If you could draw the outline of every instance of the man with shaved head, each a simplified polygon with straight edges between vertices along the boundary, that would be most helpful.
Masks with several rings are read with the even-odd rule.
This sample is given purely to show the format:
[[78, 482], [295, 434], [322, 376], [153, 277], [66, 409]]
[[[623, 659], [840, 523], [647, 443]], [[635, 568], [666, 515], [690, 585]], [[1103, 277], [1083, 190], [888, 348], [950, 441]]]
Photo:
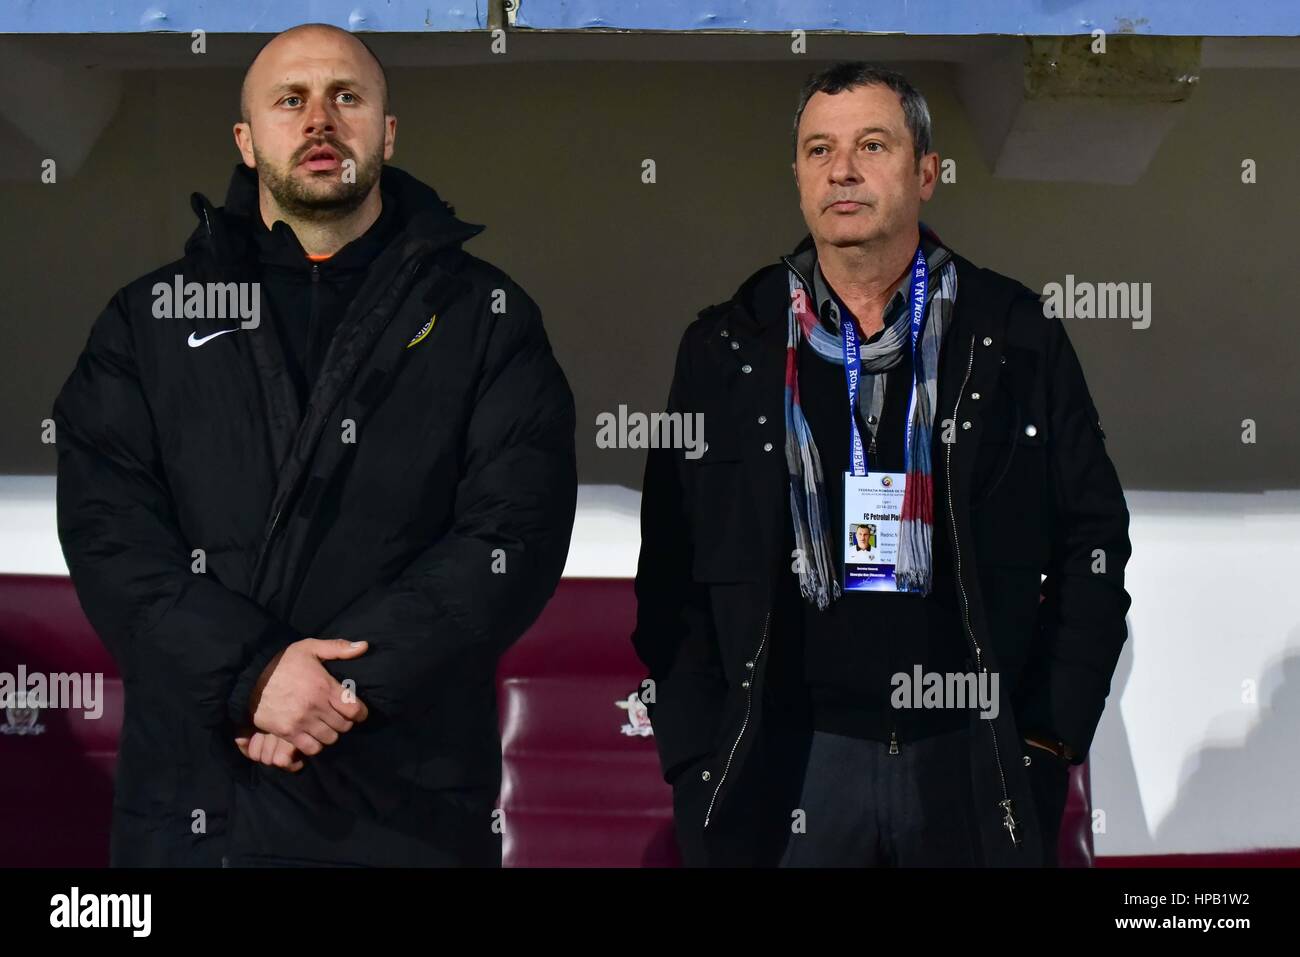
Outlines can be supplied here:
[[[377, 185], [384, 162], [392, 156], [397, 117], [390, 115], [386, 75], [376, 56], [356, 37], [336, 27], [304, 24], [279, 35], [265, 45], [249, 67], [240, 90], [241, 121], [234, 126], [235, 140], [246, 164], [257, 171], [259, 204], [265, 219], [270, 211], [297, 231], [304, 227], [318, 243], [356, 238], [377, 219], [382, 205]], [[303, 108], [313, 85], [321, 96], [331, 97], [338, 107], [332, 122], [304, 127]], [[349, 219], [352, 232], [343, 234], [334, 224]], [[352, 175], [338, 175], [347, 163]]]
[[58, 527], [67, 563], [85, 613], [117, 661], [125, 687], [125, 714], [115, 789], [111, 858], [115, 866], [500, 865], [500, 749], [494, 693], [496, 660], [534, 620], [557, 585], [567, 554], [576, 496], [573, 400], [532, 300], [506, 274], [461, 249], [483, 227], [462, 222], [432, 188], [390, 165], [397, 131], [382, 64], [358, 38], [333, 26], [306, 25], [281, 33], [262, 48], [245, 75], [234, 136], [241, 158], [219, 209], [197, 192], [190, 200], [198, 221], [181, 258], [119, 289], [100, 316], [53, 410], [59, 437]]

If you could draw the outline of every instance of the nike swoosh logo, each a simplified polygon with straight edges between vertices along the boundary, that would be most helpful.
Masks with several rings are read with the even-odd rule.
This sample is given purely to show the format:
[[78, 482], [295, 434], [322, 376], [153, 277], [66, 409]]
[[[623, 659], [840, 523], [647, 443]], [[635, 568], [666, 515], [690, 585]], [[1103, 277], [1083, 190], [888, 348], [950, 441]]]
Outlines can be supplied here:
[[188, 344], [191, 348], [199, 347], [214, 338], [229, 332], [238, 331], [239, 326], [233, 328], [220, 330], [200, 338], [196, 337], [196, 333], [191, 332], [187, 340]]

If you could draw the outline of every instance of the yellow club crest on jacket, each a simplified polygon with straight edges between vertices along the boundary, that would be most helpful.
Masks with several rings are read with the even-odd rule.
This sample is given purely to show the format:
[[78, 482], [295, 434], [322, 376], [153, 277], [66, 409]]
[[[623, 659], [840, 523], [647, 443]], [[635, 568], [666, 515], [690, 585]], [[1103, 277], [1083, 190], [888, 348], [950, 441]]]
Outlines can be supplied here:
[[430, 332], [436, 320], [437, 315], [433, 314], [428, 321], [410, 341], [405, 348], [410, 348], [414, 346], [424, 339]]

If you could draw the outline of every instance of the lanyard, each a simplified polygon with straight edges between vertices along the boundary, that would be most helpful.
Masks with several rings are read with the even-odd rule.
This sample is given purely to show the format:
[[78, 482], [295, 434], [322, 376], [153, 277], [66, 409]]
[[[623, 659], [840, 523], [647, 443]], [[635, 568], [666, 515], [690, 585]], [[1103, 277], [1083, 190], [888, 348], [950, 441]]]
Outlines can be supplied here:
[[[862, 368], [856, 324], [844, 309], [841, 313], [841, 332], [844, 363], [847, 382], [851, 433], [850, 466], [853, 476], [865, 476], [868, 472], [867, 456], [855, 415], [862, 372]], [[913, 269], [911, 303], [911, 348], [913, 379], [907, 414], [906, 449], [911, 447], [913, 415], [917, 396], [918, 367], [916, 361], [916, 348], [925, 317], [929, 277], [928, 264], [922, 246], [918, 245]]]

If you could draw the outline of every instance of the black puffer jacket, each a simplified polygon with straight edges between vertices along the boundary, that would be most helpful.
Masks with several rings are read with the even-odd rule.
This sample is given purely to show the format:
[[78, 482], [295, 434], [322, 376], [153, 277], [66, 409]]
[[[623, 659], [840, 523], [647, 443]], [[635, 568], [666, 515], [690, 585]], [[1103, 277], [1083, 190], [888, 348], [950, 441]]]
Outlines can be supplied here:
[[[240, 167], [222, 210], [194, 195], [199, 224], [182, 259], [126, 286], [111, 299], [56, 403], [59, 535], [82, 607], [118, 662], [127, 689], [110, 855], [116, 865], [216, 865], [230, 863], [500, 864], [500, 838], [491, 813], [501, 775], [493, 676], [499, 655], [530, 625], [553, 592], [566, 559], [576, 498], [573, 400], [534, 303], [506, 274], [459, 249], [483, 228], [460, 222], [434, 191], [393, 167], [383, 170], [382, 191], [396, 201], [400, 228], [373, 263], [333, 339], [302, 409], [273, 326], [299, 317], [262, 316], [256, 329], [222, 318], [155, 318], [154, 283], [257, 281], [259, 265], [251, 229], [257, 206], [255, 178]], [[371, 643], [364, 657], [327, 663], [338, 680], [352, 679], [371, 716], [295, 774], [250, 764], [232, 741], [257, 676], [274, 653], [299, 637], [342, 637]]]
[[[935, 534], [948, 536], [972, 669], [999, 673], [1000, 714], [992, 721], [973, 716], [972, 790], [985, 864], [1037, 866], [1047, 861], [1031, 778], [1025, 774], [1023, 732], [1057, 735], [1084, 758], [1090, 746], [1127, 631], [1124, 568], [1130, 556], [1127, 508], [1079, 362], [1059, 319], [1045, 318], [1037, 296], [1024, 286], [954, 255], [958, 280], [954, 316], [941, 350], [932, 462]], [[688, 460], [679, 449], [650, 450], [645, 478], [635, 646], [656, 684], [650, 711], [665, 777], [674, 787], [677, 830], [688, 864], [773, 864], [780, 856], [797, 802], [812, 733], [811, 701], [802, 679], [797, 589], [789, 587], [792, 566], [787, 467], [783, 453], [788, 258], [753, 275], [728, 302], [706, 309], [682, 336], [668, 409], [703, 414], [707, 444], [702, 456]], [[1006, 827], [1008, 805], [1016, 828]]]

